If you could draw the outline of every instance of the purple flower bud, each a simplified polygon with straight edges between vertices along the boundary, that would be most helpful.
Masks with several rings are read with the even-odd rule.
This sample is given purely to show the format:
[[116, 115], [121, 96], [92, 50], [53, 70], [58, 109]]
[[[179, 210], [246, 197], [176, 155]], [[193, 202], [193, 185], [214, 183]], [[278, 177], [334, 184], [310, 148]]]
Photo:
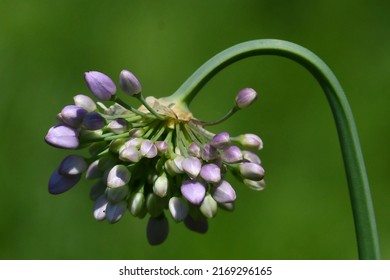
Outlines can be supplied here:
[[212, 218], [216, 215], [217, 211], [217, 207], [218, 207], [217, 203], [209, 193], [208, 195], [206, 195], [200, 207], [200, 210], [203, 215], [207, 218]]
[[161, 197], [165, 197], [167, 194], [169, 184], [168, 179], [165, 173], [162, 173], [162, 175], [158, 177], [155, 181], [153, 185], [153, 191], [157, 196]]
[[147, 158], [153, 158], [157, 156], [157, 152], [158, 152], [156, 147], [152, 141], [146, 139], [142, 142], [140, 150], [142, 156], [146, 157]]
[[212, 139], [210, 143], [212, 146], [218, 149], [226, 149], [230, 144], [230, 135], [226, 132], [222, 132], [220, 133], [215, 135]]
[[190, 158], [185, 158], [182, 162], [182, 167], [184, 171], [188, 174], [191, 179], [195, 178], [199, 175], [201, 168], [201, 162], [198, 158], [194, 157], [188, 157]]
[[50, 128], [46, 136], [45, 135], [45, 140], [48, 144], [58, 148], [71, 149], [76, 149], [79, 145], [78, 134], [76, 130], [68, 126], [62, 125], [57, 125], [59, 126], [54, 126]]
[[244, 179], [248, 179], [250, 180], [257, 181], [261, 180], [264, 176], [264, 170], [262, 166], [258, 164], [249, 162], [245, 162], [239, 165], [239, 170]]
[[131, 175], [130, 171], [128, 170], [126, 166], [122, 165], [115, 165], [109, 172], [107, 178], [107, 186], [111, 188], [115, 188], [124, 186], [125, 185], [130, 181]]
[[168, 221], [164, 215], [163, 214], [158, 217], [150, 217], [147, 226], [147, 238], [150, 245], [158, 245], [164, 242], [166, 239], [168, 235], [169, 231], [169, 226]]
[[263, 179], [258, 181], [248, 180], [249, 179], [244, 179], [243, 181], [245, 185], [249, 186], [252, 189], [258, 191], [260, 191], [264, 189], [266, 185], [265, 186], [265, 181]]
[[68, 125], [72, 127], [76, 127], [80, 126], [87, 112], [84, 108], [74, 105], [68, 105], [63, 108], [60, 114], [61, 118], [62, 121]]
[[202, 159], [207, 161], [216, 159], [218, 155], [217, 153], [217, 149], [212, 146], [208, 143], [207, 144], [206, 143], [201, 151], [201, 155]]
[[160, 154], [164, 154], [168, 149], [168, 144], [164, 141], [156, 141], [155, 143], [155, 147], [156, 146], [158, 151]]
[[243, 160], [243, 157], [242, 152], [240, 148], [236, 146], [230, 146], [230, 147], [223, 151], [222, 151], [221, 155], [221, 159], [225, 162], [230, 163], [235, 163], [239, 162]]
[[119, 157], [121, 160], [133, 162], [137, 162], [141, 159], [141, 155], [138, 149], [134, 146], [129, 146], [121, 150]]
[[236, 106], [241, 109], [245, 108], [252, 104], [257, 98], [257, 94], [255, 90], [251, 88], [246, 88], [241, 90], [240, 90], [237, 95], [235, 100], [236, 102]]
[[231, 185], [226, 181], [222, 180], [218, 185], [214, 185], [211, 192], [212, 193], [212, 197], [219, 203], [229, 203], [235, 201], [236, 197], [236, 195], [235, 191]]
[[168, 204], [169, 210], [173, 219], [177, 222], [183, 221], [187, 216], [188, 214], [188, 206], [186, 202], [181, 198], [177, 197], [171, 197]]
[[132, 194], [129, 200], [129, 204], [128, 208], [131, 214], [136, 217], [140, 217], [143, 213], [146, 213], [146, 201], [143, 193], [138, 192], [133, 194]]
[[105, 124], [105, 120], [99, 113], [95, 112], [88, 112], [85, 116], [83, 122], [83, 126], [88, 130], [97, 130], [102, 128]]
[[206, 190], [204, 184], [198, 181], [194, 180], [186, 180], [181, 186], [181, 192], [184, 197], [191, 203], [195, 205], [200, 205], [203, 200], [205, 196]]
[[192, 215], [187, 215], [187, 216], [184, 221], [185, 226], [189, 229], [198, 233], [206, 233], [208, 230], [208, 224], [207, 219], [203, 218], [195, 219], [190, 216]]
[[49, 180], [48, 189], [50, 194], [60, 194], [65, 192], [70, 189], [78, 183], [81, 178], [81, 174], [75, 175], [63, 175], [58, 172], [58, 168], [52, 174]]
[[86, 179], [95, 179], [101, 177], [102, 173], [100, 169], [99, 168], [99, 159], [94, 161], [89, 165], [89, 166], [86, 172]]
[[101, 221], [105, 219], [106, 217], [106, 210], [108, 202], [108, 201], [105, 196], [106, 195], [101, 195], [96, 201], [94, 206], [93, 213], [94, 218], [98, 221]]
[[112, 96], [116, 93], [116, 87], [114, 83], [111, 78], [110, 78], [106, 75], [100, 72], [95, 71], [91, 71], [84, 74], [84, 78], [90, 91], [92, 92], [95, 97], [102, 101], [110, 100]]
[[81, 94], [74, 96], [73, 98], [75, 105], [83, 108], [87, 111], [90, 112], [95, 111], [97, 107], [96, 108], [96, 103], [88, 96]]
[[66, 176], [67, 175], [77, 175], [82, 173], [88, 168], [87, 164], [85, 160], [82, 156], [76, 155], [70, 155], [66, 157], [65, 157], [61, 163], [59, 167], [59, 173]]
[[189, 147], [188, 148], [188, 153], [190, 156], [199, 157], [197, 158], [201, 157], [201, 150], [199, 146], [195, 143], [191, 143]]
[[126, 140], [125, 146], [127, 147], [131, 146], [139, 148], [141, 145], [143, 141], [143, 139], [141, 138], [130, 138], [127, 142]]
[[126, 70], [122, 70], [120, 73], [119, 80], [119, 84], [122, 91], [127, 94], [131, 96], [138, 94], [142, 91], [142, 88], [140, 83], [138, 80], [130, 71]]
[[117, 203], [114, 203], [108, 202], [106, 209], [106, 218], [109, 223], [115, 223], [119, 221], [122, 217], [127, 208], [127, 202], [125, 201], [121, 201]]
[[260, 165], [261, 164], [261, 160], [260, 159], [256, 154], [249, 151], [242, 151], [244, 160], [255, 163]]
[[215, 164], [212, 163], [204, 165], [201, 169], [200, 174], [200, 175], [206, 182], [214, 184], [219, 183], [221, 180], [221, 171], [219, 167]]
[[245, 134], [239, 136], [239, 141], [245, 148], [257, 150], [261, 150], [263, 147], [263, 143], [259, 136], [258, 136], [254, 134]]
[[124, 133], [127, 129], [127, 124], [126, 120], [122, 119], [123, 118], [119, 118], [115, 120], [112, 120], [107, 126], [107, 128], [111, 131], [116, 134], [120, 134]]

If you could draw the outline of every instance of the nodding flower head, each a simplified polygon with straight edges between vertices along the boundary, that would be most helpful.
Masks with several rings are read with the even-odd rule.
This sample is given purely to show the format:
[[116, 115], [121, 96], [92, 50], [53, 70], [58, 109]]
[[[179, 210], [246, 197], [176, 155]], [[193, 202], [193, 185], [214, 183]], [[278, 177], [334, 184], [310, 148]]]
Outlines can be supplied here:
[[55, 147], [66, 149], [88, 149], [89, 155], [68, 155], [54, 171], [49, 180], [49, 193], [60, 194], [74, 187], [85, 173], [86, 179], [95, 181], [90, 189], [90, 198], [94, 201], [93, 214], [96, 220], [116, 223], [128, 212], [133, 216], [141, 218], [149, 217], [146, 234], [149, 244], [156, 245], [162, 243], [167, 238], [169, 229], [168, 222], [169, 215], [175, 222], [183, 222], [188, 229], [204, 234], [208, 229], [208, 219], [215, 217], [219, 208], [233, 210], [236, 197], [236, 189], [225, 178], [229, 172], [250, 189], [260, 190], [264, 188], [264, 169], [256, 152], [264, 146], [259, 136], [250, 133], [234, 136], [225, 131], [216, 134], [206, 129], [206, 126], [222, 122], [235, 112], [248, 106], [255, 101], [257, 94], [254, 90], [249, 88], [239, 91], [232, 109], [224, 118], [214, 122], [204, 122], [195, 118], [184, 101], [167, 98], [144, 97], [141, 92], [141, 84], [135, 76], [127, 70], [123, 70], [119, 77], [119, 86], [125, 94], [137, 99], [143, 104], [136, 108], [125, 102], [116, 95], [116, 86], [110, 77], [98, 71], [86, 72], [84, 77], [88, 87], [94, 96], [100, 101], [111, 101], [109, 105], [98, 102], [83, 94], [78, 94], [73, 98], [74, 104], [65, 106], [57, 116], [58, 123], [49, 129], [44, 141]]

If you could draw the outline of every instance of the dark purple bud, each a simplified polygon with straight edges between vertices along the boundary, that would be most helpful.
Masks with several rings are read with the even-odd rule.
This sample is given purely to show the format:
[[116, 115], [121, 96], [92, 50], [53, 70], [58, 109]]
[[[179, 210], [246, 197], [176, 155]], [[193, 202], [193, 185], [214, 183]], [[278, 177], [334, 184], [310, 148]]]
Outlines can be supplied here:
[[201, 151], [201, 155], [202, 159], [207, 161], [216, 159], [218, 155], [217, 153], [217, 149], [214, 147], [210, 145], [212, 144], [206, 143]]
[[57, 125], [59, 126], [54, 126], [50, 128], [46, 136], [45, 135], [45, 140], [48, 144], [58, 148], [71, 149], [76, 149], [79, 145], [78, 134], [76, 130], [68, 126], [62, 125]]
[[108, 222], [112, 224], [117, 222], [121, 219], [127, 208], [127, 202], [125, 201], [121, 201], [117, 203], [114, 203], [108, 202], [106, 209], [106, 218]]
[[181, 186], [181, 192], [184, 197], [191, 203], [195, 205], [200, 205], [203, 200], [205, 196], [206, 190], [204, 184], [198, 181], [194, 180], [186, 180]]
[[89, 195], [91, 200], [96, 201], [99, 197], [105, 193], [107, 187], [103, 181], [104, 180], [100, 180], [96, 182], [92, 185]]
[[171, 197], [168, 204], [169, 210], [173, 219], [177, 222], [183, 221], [187, 216], [188, 214], [188, 206], [186, 202], [181, 198], [177, 197]]
[[198, 158], [194, 157], [188, 157], [190, 158], [185, 158], [182, 162], [182, 167], [184, 171], [188, 174], [191, 179], [195, 178], [199, 175], [201, 168], [201, 162]]
[[147, 238], [150, 245], [158, 245], [164, 242], [168, 236], [169, 230], [169, 224], [164, 214], [163, 214], [158, 217], [150, 217], [147, 226]]
[[244, 179], [248, 179], [250, 180], [257, 181], [261, 180], [264, 176], [264, 170], [262, 166], [258, 164], [250, 162], [245, 162], [239, 165], [239, 170]]
[[235, 100], [236, 102], [236, 106], [241, 109], [245, 108], [252, 104], [257, 98], [257, 94], [255, 90], [251, 88], [246, 88], [241, 90], [240, 90], [237, 95]]
[[70, 156], [65, 157], [61, 163], [59, 167], [59, 172], [63, 175], [77, 175], [82, 173], [88, 168], [87, 164], [85, 160], [82, 156], [76, 155], [68, 155]]
[[86, 174], [86, 179], [95, 179], [101, 177], [102, 173], [102, 172], [99, 168], [99, 159], [92, 162], [87, 169]]
[[100, 72], [95, 71], [91, 71], [84, 74], [84, 78], [90, 91], [92, 92], [95, 97], [102, 101], [110, 100], [112, 96], [116, 93], [116, 87], [114, 83], [111, 78], [110, 78], [106, 75]]
[[229, 203], [235, 201], [236, 197], [236, 195], [235, 191], [231, 185], [226, 181], [222, 180], [218, 185], [214, 185], [211, 192], [212, 193], [212, 197], [219, 203]]
[[242, 151], [244, 160], [254, 163], [261, 165], [259, 164], [261, 164], [261, 160], [260, 159], [255, 153], [248, 151]]
[[157, 148], [152, 141], [146, 139], [142, 142], [140, 150], [142, 156], [146, 157], [147, 158], [152, 158], [156, 157], [158, 152], [157, 149]]
[[249, 149], [260, 150], [263, 148], [263, 143], [260, 137], [254, 134], [245, 134], [239, 136], [239, 141], [242, 146]]
[[220, 133], [215, 135], [212, 139], [210, 143], [212, 146], [218, 149], [226, 149], [230, 144], [230, 135], [226, 132], [222, 132]]
[[235, 163], [239, 162], [243, 160], [243, 157], [242, 152], [240, 148], [236, 146], [232, 146], [226, 149], [227, 150], [222, 151], [221, 155], [221, 159], [225, 162], [230, 163]]
[[62, 121], [68, 125], [74, 127], [79, 127], [83, 121], [84, 118], [88, 111], [81, 107], [74, 105], [68, 105], [63, 108], [60, 114], [61, 118]]
[[85, 116], [83, 122], [83, 126], [88, 130], [97, 130], [102, 128], [105, 124], [105, 120], [99, 113], [95, 112], [88, 112]]
[[200, 175], [206, 182], [214, 184], [219, 183], [221, 180], [221, 171], [219, 167], [215, 164], [211, 163], [212, 164], [207, 164], [202, 167], [200, 173]]
[[199, 157], [197, 158], [201, 157], [201, 150], [199, 146], [195, 143], [191, 143], [189, 147], [188, 148], [188, 153], [190, 156]]
[[60, 194], [65, 192], [70, 189], [78, 183], [81, 178], [81, 174], [75, 175], [63, 175], [58, 172], [57, 168], [50, 177], [48, 187], [49, 193], [54, 194]]
[[204, 218], [194, 219], [189, 215], [185, 218], [184, 222], [185, 226], [189, 229], [198, 233], [206, 233], [208, 230], [208, 224], [207, 219]]
[[119, 80], [119, 84], [122, 91], [128, 95], [132, 96], [141, 93], [142, 89], [141, 85], [139, 81], [130, 71], [126, 70], [122, 70], [120, 73]]
[[108, 201], [105, 196], [106, 195], [100, 195], [102, 196], [98, 197], [96, 201], [94, 206], [93, 213], [94, 218], [98, 221], [101, 221], [105, 219], [106, 217], [106, 210], [108, 202]]
[[95, 111], [97, 107], [96, 108], [96, 103], [88, 96], [81, 94], [74, 96], [73, 98], [75, 105], [83, 108], [87, 111], [90, 112]]

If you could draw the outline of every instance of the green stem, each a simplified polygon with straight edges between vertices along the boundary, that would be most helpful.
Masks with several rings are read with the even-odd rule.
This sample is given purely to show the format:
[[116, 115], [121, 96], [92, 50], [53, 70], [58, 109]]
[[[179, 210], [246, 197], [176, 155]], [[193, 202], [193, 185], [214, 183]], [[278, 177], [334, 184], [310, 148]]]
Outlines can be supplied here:
[[244, 58], [259, 55], [272, 55], [286, 57], [304, 66], [318, 81], [327, 97], [333, 113], [338, 133], [349, 187], [349, 191], [354, 219], [358, 250], [360, 259], [380, 259], [380, 254], [379, 243], [378, 239], [373, 205], [367, 176], [356, 127], [350, 106], [342, 88], [334, 74], [320, 58], [310, 51], [298, 45], [286, 41], [267, 39], [265, 40], [255, 40], [242, 43], [234, 46], [216, 55], [204, 64], [190, 77], [185, 82], [174, 94], [169, 97], [170, 99], [180, 103], [185, 103], [189, 104], [204, 85], [215, 75], [224, 68], [233, 63]]

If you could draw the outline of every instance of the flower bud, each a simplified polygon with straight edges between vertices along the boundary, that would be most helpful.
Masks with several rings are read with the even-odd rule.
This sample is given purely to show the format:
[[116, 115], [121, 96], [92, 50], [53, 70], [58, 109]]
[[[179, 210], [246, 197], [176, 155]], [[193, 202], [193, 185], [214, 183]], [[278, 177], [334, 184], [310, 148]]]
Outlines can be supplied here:
[[129, 146], [121, 150], [119, 157], [121, 160], [133, 162], [137, 162], [141, 159], [141, 155], [137, 148], [134, 146]]
[[129, 189], [128, 185], [123, 185], [125, 186], [115, 187], [107, 187], [106, 189], [106, 193], [107, 199], [111, 202], [115, 203], [119, 202], [125, 198], [128, 194], [129, 193]]
[[131, 96], [138, 94], [143, 90], [139, 81], [130, 71], [126, 70], [122, 70], [120, 73], [119, 80], [119, 84], [122, 91], [127, 94]]
[[121, 201], [117, 203], [114, 203], [108, 202], [106, 209], [106, 218], [109, 223], [115, 223], [119, 221], [122, 217], [127, 208], [127, 202], [125, 201]]
[[153, 191], [157, 196], [161, 197], [165, 197], [167, 194], [169, 184], [168, 179], [165, 173], [162, 173], [155, 181], [153, 185]]
[[107, 187], [103, 181], [104, 180], [100, 180], [98, 181], [92, 185], [89, 195], [91, 200], [96, 201], [99, 197], [105, 193]]
[[186, 180], [181, 186], [181, 192], [184, 197], [191, 203], [195, 205], [200, 205], [203, 200], [205, 196], [206, 191], [205, 186], [204, 184], [198, 181], [194, 180]]
[[261, 164], [261, 160], [260, 159], [256, 154], [249, 151], [242, 151], [244, 160], [250, 162], [255, 163], [260, 165]]
[[221, 155], [221, 159], [225, 162], [230, 163], [235, 163], [239, 162], [243, 160], [243, 157], [242, 152], [240, 148], [236, 146], [230, 146], [230, 147], [223, 151], [222, 151]]
[[99, 159], [92, 162], [87, 169], [86, 174], [86, 179], [95, 179], [101, 177], [102, 173], [102, 172], [99, 168]]
[[168, 204], [169, 210], [173, 219], [177, 222], [183, 221], [187, 216], [188, 214], [188, 206], [186, 202], [181, 198], [177, 197], [171, 197]]
[[251, 88], [247, 88], [240, 90], [237, 95], [235, 100], [236, 102], [236, 106], [240, 109], [246, 108], [247, 107], [253, 103], [257, 98], [257, 94], [255, 90]]
[[95, 112], [88, 112], [85, 116], [83, 122], [83, 127], [88, 130], [97, 130], [102, 128], [105, 124], [105, 120], [99, 113]]
[[160, 197], [153, 193], [151, 193], [147, 196], [146, 201], [146, 206], [149, 213], [152, 217], [155, 217], [160, 216], [164, 209], [164, 200]]
[[106, 217], [106, 209], [108, 202], [108, 201], [105, 196], [106, 195], [101, 195], [96, 201], [94, 206], [93, 213], [94, 218], [98, 221], [101, 221], [105, 219]]
[[63, 108], [60, 114], [61, 120], [68, 125], [72, 127], [76, 127], [80, 126], [87, 112], [84, 108], [74, 105], [68, 105]]
[[164, 214], [163, 214], [158, 217], [150, 217], [147, 226], [147, 238], [150, 245], [158, 245], [164, 242], [166, 239], [168, 235], [169, 231], [169, 224]]
[[56, 169], [52, 174], [49, 180], [49, 184], [48, 187], [49, 193], [54, 194], [60, 194], [65, 192], [70, 189], [78, 183], [81, 178], [81, 174], [73, 175], [63, 175], [59, 173], [58, 169]]
[[201, 156], [201, 150], [198, 144], [197, 144], [193, 142], [193, 144], [192, 142], [188, 148], [188, 152], [190, 156], [192, 156], [200, 158]]
[[217, 149], [212, 146], [208, 143], [207, 144], [206, 143], [201, 151], [201, 156], [203, 160], [207, 161], [216, 159], [218, 154], [217, 153]]
[[215, 184], [221, 181], [221, 171], [219, 167], [215, 164], [212, 163], [204, 165], [201, 169], [200, 174], [200, 175], [206, 182], [210, 183]]
[[235, 201], [236, 197], [236, 195], [235, 191], [231, 185], [226, 181], [222, 180], [218, 185], [214, 185], [211, 192], [212, 193], [212, 197], [219, 203], [229, 203]]
[[195, 178], [199, 175], [201, 168], [201, 162], [198, 158], [194, 157], [188, 157], [190, 158], [185, 158], [182, 162], [182, 166], [183, 170], [187, 173], [190, 178]]
[[46, 136], [45, 135], [45, 140], [48, 144], [58, 148], [69, 149], [76, 149], [79, 145], [79, 143], [78, 134], [76, 130], [68, 126], [62, 125], [57, 125], [59, 126], [54, 126], [50, 128]]
[[167, 151], [169, 146], [168, 145], [165, 141], [156, 141], [155, 144], [156, 147], [159, 153], [159, 154], [163, 154]]
[[112, 121], [108, 123], [107, 128], [112, 132], [116, 134], [121, 134], [126, 132], [127, 128], [127, 124], [126, 120], [122, 119], [123, 118], [119, 118], [117, 119]]
[[212, 218], [216, 215], [217, 211], [217, 207], [218, 207], [217, 203], [209, 193], [208, 195], [206, 195], [200, 207], [200, 210], [205, 217], [208, 218]]
[[245, 162], [239, 165], [239, 170], [244, 179], [248, 179], [250, 180], [257, 181], [261, 180], [264, 176], [264, 170], [262, 166], [258, 164], [249, 162]]
[[83, 108], [87, 111], [90, 112], [94, 111], [97, 109], [96, 104], [90, 97], [82, 94], [80, 94], [73, 97], [73, 98], [75, 105]]
[[137, 192], [138, 193], [134, 193], [130, 196], [128, 209], [133, 216], [138, 217], [142, 216], [143, 213], [146, 212], [146, 201], [143, 193]]
[[100, 72], [95, 71], [91, 71], [84, 74], [84, 78], [90, 91], [94, 94], [93, 95], [101, 101], [105, 101], [110, 100], [112, 96], [116, 93], [116, 87], [113, 81], [106, 75]]
[[59, 172], [63, 175], [77, 175], [83, 173], [87, 168], [87, 164], [85, 160], [82, 156], [76, 155], [70, 155], [66, 157], [65, 157], [61, 163], [59, 167]]
[[242, 146], [249, 149], [256, 150], [261, 150], [263, 147], [263, 143], [260, 137], [254, 134], [245, 134], [239, 136], [239, 141]]
[[192, 215], [187, 215], [187, 216], [184, 221], [185, 226], [189, 229], [198, 233], [206, 233], [208, 230], [208, 223], [207, 219], [203, 218], [195, 219], [190, 216]]
[[258, 181], [248, 180], [250, 179], [244, 179], [243, 182], [246, 185], [250, 188], [257, 191], [260, 191], [264, 189], [266, 185], [265, 186], [265, 181], [263, 179]]
[[152, 141], [146, 139], [142, 142], [140, 150], [142, 156], [146, 157], [147, 158], [153, 158], [157, 156], [157, 152], [158, 152], [156, 147]]
[[226, 132], [222, 132], [220, 133], [215, 135], [212, 139], [210, 143], [212, 146], [218, 149], [226, 149], [230, 144], [230, 135]]
[[130, 180], [131, 174], [127, 167], [123, 165], [116, 165], [109, 171], [107, 179], [107, 186], [111, 188], [121, 187], [127, 184]]
[[113, 153], [117, 154], [124, 150], [125, 148], [125, 143], [126, 139], [122, 138], [120, 138], [112, 140], [110, 144], [109, 145], [109, 151]]

